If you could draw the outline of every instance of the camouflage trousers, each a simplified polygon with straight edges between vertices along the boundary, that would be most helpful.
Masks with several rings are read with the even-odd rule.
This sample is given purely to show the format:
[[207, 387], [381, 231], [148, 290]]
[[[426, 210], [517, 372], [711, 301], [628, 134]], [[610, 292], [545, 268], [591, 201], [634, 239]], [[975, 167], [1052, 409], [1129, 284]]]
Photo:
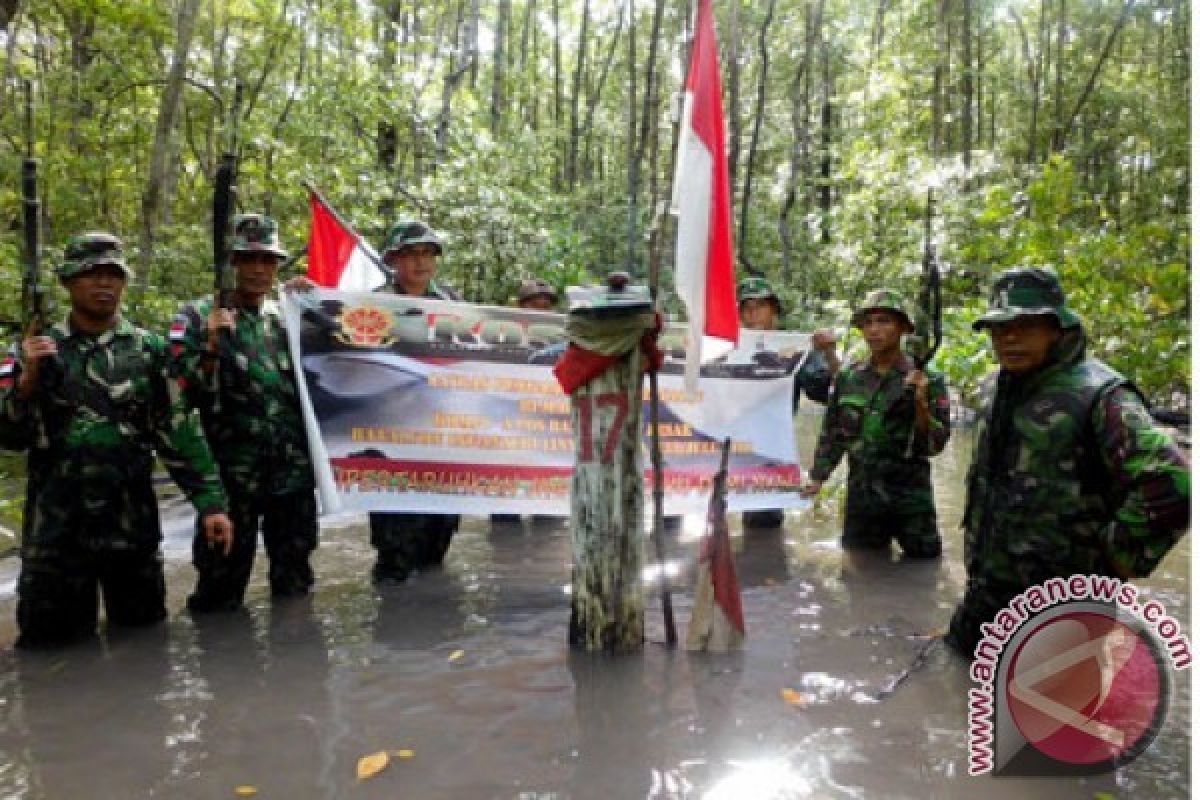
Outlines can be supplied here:
[[272, 596], [288, 596], [306, 594], [313, 586], [314, 576], [309, 560], [318, 540], [318, 526], [315, 494], [310, 490], [278, 495], [242, 494], [229, 485], [230, 517], [234, 527], [234, 542], [228, 557], [208, 545], [198, 524], [193, 543], [193, 562], [198, 574], [195, 590], [188, 599], [188, 609], [195, 612], [236, 610], [241, 607], [255, 558], [260, 527], [269, 563], [268, 575]]
[[460, 516], [416, 513], [377, 512], [369, 514], [371, 544], [378, 552], [373, 574], [376, 580], [404, 580], [410, 572], [441, 564], [460, 521]]
[[18, 647], [34, 647], [68, 642], [94, 635], [97, 629], [98, 596], [102, 596], [108, 626], [146, 626], [166, 619], [165, 586], [162, 556], [158, 549], [91, 549], [68, 543], [54, 546], [31, 546], [24, 550], [18, 583], [17, 622], [19, 630]]
[[897, 541], [906, 556], [920, 558], [934, 558], [940, 555], [942, 546], [934, 512], [922, 512], [903, 514], [882, 514], [866, 513], [847, 508], [845, 512], [841, 545], [845, 549], [883, 549], [889, 546], [893, 538]]
[[1034, 584], [1022, 585], [990, 581], [984, 585], [969, 578], [965, 595], [953, 614], [946, 637], [947, 643], [969, 660], [973, 659], [974, 648], [982, 636], [980, 626], [993, 621], [996, 615], [1015, 597]]

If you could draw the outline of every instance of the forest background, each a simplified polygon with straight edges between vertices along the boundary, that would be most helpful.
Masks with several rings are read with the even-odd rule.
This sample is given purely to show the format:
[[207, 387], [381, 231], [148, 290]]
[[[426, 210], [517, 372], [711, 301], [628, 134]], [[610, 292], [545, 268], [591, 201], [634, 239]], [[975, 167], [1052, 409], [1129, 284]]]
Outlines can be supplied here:
[[[299, 251], [308, 235], [307, 178], [369, 239], [377, 243], [390, 222], [401, 215], [425, 218], [448, 238], [440, 275], [474, 302], [506, 304], [523, 277], [539, 276], [560, 286], [593, 281], [615, 267], [643, 276], [656, 259], [670, 282], [674, 229], [667, 207], [680, 86], [690, 37], [691, 7], [682, 0], [0, 0], [0, 324], [12, 340], [20, 330], [21, 219], [20, 168], [27, 149], [22, 81], [35, 86], [34, 150], [41, 161], [43, 237], [48, 268], [71, 233], [103, 228], [124, 237], [140, 277], [127, 296], [130, 317], [158, 330], [184, 301], [211, 290], [211, 206], [214, 174], [236, 116], [240, 146], [239, 206], [277, 216], [288, 248]], [[1058, 269], [1101, 357], [1133, 377], [1156, 404], [1180, 406], [1190, 398], [1190, 4], [1175, 0], [716, 0], [740, 274], [765, 274], [785, 297], [787, 327], [845, 326], [856, 298], [869, 288], [888, 284], [915, 295], [920, 283], [927, 190], [934, 189], [934, 242], [944, 277], [946, 342], [936, 362], [962, 393], [990, 366], [990, 347], [968, 324], [983, 309], [991, 276], [1015, 264], [1050, 264]], [[241, 105], [233, 109], [235, 80], [245, 85]]]

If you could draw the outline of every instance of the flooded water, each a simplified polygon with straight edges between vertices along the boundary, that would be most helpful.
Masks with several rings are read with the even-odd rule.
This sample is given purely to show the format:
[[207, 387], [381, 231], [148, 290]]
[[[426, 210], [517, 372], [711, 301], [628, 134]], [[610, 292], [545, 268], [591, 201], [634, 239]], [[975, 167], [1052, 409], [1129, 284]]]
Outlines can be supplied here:
[[[165, 626], [54, 653], [28, 655], [11, 650], [15, 559], [0, 564], [0, 798], [224, 798], [253, 786], [260, 798], [510, 798], [514, 800], [622, 798], [1007, 798], [1186, 797], [1189, 791], [1190, 691], [1187, 672], [1177, 674], [1167, 725], [1148, 752], [1113, 776], [1052, 780], [973, 778], [966, 774], [967, 665], [935, 643], [923, 666], [895, 685], [934, 632], [944, 629], [963, 584], [959, 521], [968, 442], [957, 435], [935, 469], [940, 520], [949, 552], [937, 563], [846, 556], [839, 550], [837, 504], [789, 513], [784, 531], [734, 531], [748, 632], [746, 651], [735, 655], [692, 655], [664, 647], [660, 609], [651, 599], [644, 653], [622, 658], [579, 656], [566, 648], [570, 556], [565, 527], [525, 524], [495, 527], [471, 518], [452, 546], [444, 570], [420, 575], [399, 587], [376, 589], [368, 578], [373, 556], [362, 517], [327, 520], [316, 561], [319, 587], [312, 597], [272, 605], [259, 567], [243, 614], [194, 620], [180, 607], [191, 582], [186, 514], [169, 514], [167, 550], [171, 617]], [[1189, 536], [1142, 587], [1190, 629]], [[680, 567], [674, 599], [681, 633], [687, 628], [699, 520], [689, 520], [668, 544]], [[356, 779], [358, 759], [380, 750], [391, 754], [390, 764], [374, 776]], [[816, 416], [800, 416], [801, 453], [811, 453]], [[783, 702], [783, 689], [798, 692], [799, 704]]]

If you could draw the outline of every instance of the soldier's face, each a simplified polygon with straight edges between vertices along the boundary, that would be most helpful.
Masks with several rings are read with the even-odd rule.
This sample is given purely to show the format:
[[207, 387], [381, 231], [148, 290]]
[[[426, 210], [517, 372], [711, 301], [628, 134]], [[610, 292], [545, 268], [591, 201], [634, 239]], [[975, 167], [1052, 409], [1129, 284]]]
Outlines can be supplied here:
[[740, 305], [739, 309], [742, 327], [753, 330], [775, 330], [778, 323], [778, 310], [774, 301], [769, 298], [753, 298], [744, 300]]
[[231, 255], [231, 260], [236, 272], [237, 289], [244, 293], [254, 295], [264, 295], [273, 291], [279, 264], [279, 257], [267, 252], [236, 252]]
[[1023, 373], [1036, 369], [1044, 364], [1048, 358], [1051, 350], [1061, 336], [1061, 329], [1053, 318], [1046, 316], [1023, 316], [1010, 321], [991, 325], [989, 330], [995, 354], [1003, 369], [1013, 373]]
[[861, 330], [864, 338], [872, 354], [891, 352], [898, 349], [902, 335], [909, 329], [903, 318], [892, 312], [884, 310], [869, 311], [862, 317]]
[[117, 313], [126, 284], [126, 275], [120, 267], [110, 264], [104, 264], [62, 281], [70, 297], [71, 307], [74, 312], [93, 319], [109, 319]]
[[518, 302], [521, 309], [550, 311], [555, 309], [555, 303], [553, 299], [547, 295], [536, 295]]
[[438, 252], [435, 246], [422, 244], [408, 247], [389, 253], [384, 262], [396, 272], [394, 284], [397, 291], [413, 294], [424, 292], [436, 273]]

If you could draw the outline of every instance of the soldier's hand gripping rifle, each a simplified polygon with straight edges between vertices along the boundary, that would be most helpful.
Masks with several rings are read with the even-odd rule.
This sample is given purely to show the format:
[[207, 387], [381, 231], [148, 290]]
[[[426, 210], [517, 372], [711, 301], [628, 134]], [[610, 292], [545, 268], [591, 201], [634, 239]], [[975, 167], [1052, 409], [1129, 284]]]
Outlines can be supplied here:
[[[942, 339], [942, 307], [940, 274], [933, 242], [933, 188], [928, 188], [924, 224], [923, 281], [914, 322], [915, 332], [909, 339], [909, 351], [915, 362], [916, 368], [923, 371], [939, 349]], [[910, 431], [904, 457], [910, 459], [913, 455], [915, 427]], [[915, 398], [915, 389], [909, 385], [905, 391], [913, 393]]]
[[[33, 118], [33, 96], [31, 83], [26, 79], [24, 86], [26, 97], [26, 154], [22, 166], [23, 229], [24, 239], [24, 266], [22, 278], [22, 319], [25, 337], [40, 335], [45, 327], [44, 289], [40, 279], [41, 262], [40, 219], [40, 204], [37, 185], [38, 161], [35, 156]], [[38, 381], [44, 385], [55, 380], [61, 373], [57, 356], [50, 356], [40, 359]]]

